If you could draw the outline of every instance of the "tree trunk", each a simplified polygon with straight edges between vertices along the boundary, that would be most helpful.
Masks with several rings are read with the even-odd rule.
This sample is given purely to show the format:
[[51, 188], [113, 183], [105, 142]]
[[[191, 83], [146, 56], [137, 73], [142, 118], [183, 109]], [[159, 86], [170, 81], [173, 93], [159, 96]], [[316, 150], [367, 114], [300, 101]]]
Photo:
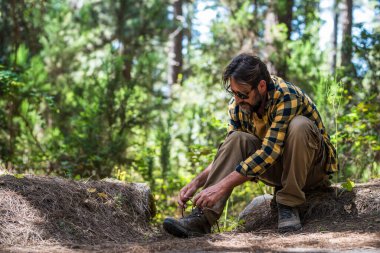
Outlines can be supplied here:
[[276, 17], [274, 12], [273, 3], [274, 2], [270, 1], [267, 12], [265, 16], [265, 20], [264, 22], [265, 28], [264, 35], [264, 39], [266, 46], [264, 54], [264, 58], [266, 59], [266, 64], [268, 68], [269, 73], [272, 74], [277, 74], [277, 70], [274, 65], [273, 63], [273, 59], [272, 59], [274, 55], [276, 50], [274, 44], [274, 35], [272, 29], [276, 24]]
[[[282, 0], [282, 5], [280, 1], [276, 1], [276, 15], [278, 22], [278, 23], [282, 23], [286, 25], [287, 29], [287, 35], [286, 40], [290, 40], [292, 31], [293, 8], [294, 2], [293, 0]], [[287, 67], [288, 69], [287, 60], [288, 56], [287, 54], [286, 47], [284, 51], [283, 43], [283, 41], [281, 44], [281, 48], [277, 48], [278, 53], [279, 57], [278, 61], [276, 61], [277, 74], [282, 77], [286, 79]]]
[[345, 14], [343, 17], [343, 30], [342, 39], [341, 60], [341, 64], [343, 71], [342, 75], [348, 77], [345, 83], [345, 88], [348, 92], [348, 94], [353, 94], [352, 83], [351, 78], [356, 76], [355, 69], [352, 63], [352, 22], [353, 4], [353, 0], [344, 0], [345, 10]]
[[123, 58], [124, 66], [123, 64], [122, 74], [124, 78], [125, 81], [129, 81], [131, 80], [132, 58], [130, 53], [131, 53], [129, 49], [130, 45], [129, 41], [125, 33], [125, 25], [127, 18], [125, 14], [126, 13], [127, 5], [127, 1], [123, 0], [119, 0], [119, 7], [116, 14], [117, 16], [117, 22], [116, 37], [119, 41], [121, 43], [120, 52], [120, 53]]
[[331, 73], [334, 74], [335, 74], [337, 63], [337, 44], [338, 30], [339, 12], [338, 8], [339, 4], [339, 0], [334, 0], [333, 11], [334, 18], [333, 33], [333, 46], [332, 50], [331, 69]]
[[[17, 54], [17, 53], [20, 41], [20, 37], [17, 13], [17, 2], [14, 0], [12, 0], [11, 3], [11, 12], [13, 23], [13, 32], [12, 41], [14, 44], [14, 52], [16, 56]], [[17, 61], [17, 57], [15, 57], [13, 63], [12, 62], [14, 71], [16, 69]]]
[[171, 89], [172, 85], [182, 81], [178, 78], [182, 70], [183, 60], [182, 50], [183, 32], [183, 27], [182, 22], [183, 18], [182, 7], [182, 0], [175, 0], [173, 4], [174, 10], [173, 21], [176, 25], [174, 30], [169, 36], [169, 71], [168, 75], [169, 97], [171, 93]]
[[[258, 22], [258, 6], [259, 8], [258, 0], [254, 0], [254, 22]], [[256, 28], [257, 31], [257, 25], [253, 26]], [[257, 32], [256, 30], [255, 32]], [[256, 36], [256, 33], [255, 34]]]
[[352, 64], [352, 21], [353, 5], [353, 1], [351, 0], [346, 0], [344, 1], [345, 5], [345, 14], [343, 18], [343, 29], [342, 44], [341, 61], [341, 65], [344, 67], [350, 68]]
[[124, 59], [123, 62], [124, 62], [123, 73], [124, 80], [128, 82], [131, 81], [132, 75], [131, 77], [132, 65], [132, 55], [130, 51], [127, 47], [128, 47], [126, 40], [125, 42], [124, 40], [123, 45], [124, 49], [123, 50], [122, 55]]
[[283, 23], [286, 25], [287, 29], [287, 40], [290, 40], [291, 35], [292, 31], [292, 25], [293, 13], [292, 9], [294, 5], [294, 0], [286, 0], [285, 3], [285, 7], [284, 9], [276, 8], [277, 20], [278, 18], [279, 23]]

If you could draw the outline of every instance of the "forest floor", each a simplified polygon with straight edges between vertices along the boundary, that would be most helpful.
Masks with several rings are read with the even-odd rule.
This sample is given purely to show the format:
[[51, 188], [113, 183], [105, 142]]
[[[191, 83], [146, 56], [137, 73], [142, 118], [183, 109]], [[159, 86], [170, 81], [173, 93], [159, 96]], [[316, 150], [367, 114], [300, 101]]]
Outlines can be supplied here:
[[380, 252], [380, 180], [376, 180], [369, 183], [356, 185], [353, 193], [341, 194], [346, 201], [350, 197], [351, 204], [344, 203], [345, 213], [336, 214], [322, 218], [303, 219], [303, 230], [291, 233], [279, 234], [273, 224], [265, 226], [250, 232], [231, 232], [215, 233], [201, 237], [197, 237], [185, 239], [176, 238], [164, 232], [162, 227], [155, 227], [150, 234], [145, 237], [137, 237], [133, 239], [129, 239], [127, 243], [114, 242], [100, 243], [77, 243], [73, 242], [57, 243], [45, 243], [33, 245], [11, 245], [0, 248], [1, 252], [123, 252]]
[[380, 252], [380, 221], [378, 216], [370, 218], [346, 220], [343, 224], [336, 224], [330, 220], [307, 223], [301, 231], [294, 233], [280, 234], [273, 230], [265, 230], [258, 232], [239, 233], [233, 232], [217, 233], [201, 237], [185, 239], [176, 238], [167, 234], [162, 233], [157, 236], [155, 240], [143, 240], [137, 242], [122, 244], [102, 244], [93, 246], [87, 245], [51, 245], [28, 247], [12, 247], [3, 249], [4, 252], [99, 252]]

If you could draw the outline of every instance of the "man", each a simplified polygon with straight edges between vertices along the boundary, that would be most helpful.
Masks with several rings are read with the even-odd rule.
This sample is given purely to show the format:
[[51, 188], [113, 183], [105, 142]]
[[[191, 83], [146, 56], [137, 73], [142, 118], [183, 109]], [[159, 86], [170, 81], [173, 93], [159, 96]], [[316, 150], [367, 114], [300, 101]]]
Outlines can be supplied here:
[[328, 175], [339, 170], [335, 150], [330, 141], [315, 105], [309, 97], [298, 87], [278, 77], [269, 75], [266, 65], [257, 57], [247, 54], [240, 54], [234, 58], [226, 68], [223, 75], [223, 82], [227, 91], [234, 96], [229, 105], [229, 133], [224, 142], [220, 147], [214, 160], [208, 167], [180, 191], [178, 198], [178, 205], [184, 209], [187, 201], [191, 199], [199, 188], [204, 187], [193, 199], [193, 203], [196, 207], [189, 216], [177, 220], [173, 218], [166, 218], [163, 225], [166, 231], [178, 237], [196, 236], [211, 232], [211, 226], [216, 223], [223, 211], [224, 206], [234, 187], [250, 180], [255, 181], [260, 180], [268, 185], [276, 187], [275, 195], [278, 211], [278, 228], [280, 232], [296, 231], [301, 228], [297, 207], [305, 202], [305, 191], [316, 188], [328, 179]]

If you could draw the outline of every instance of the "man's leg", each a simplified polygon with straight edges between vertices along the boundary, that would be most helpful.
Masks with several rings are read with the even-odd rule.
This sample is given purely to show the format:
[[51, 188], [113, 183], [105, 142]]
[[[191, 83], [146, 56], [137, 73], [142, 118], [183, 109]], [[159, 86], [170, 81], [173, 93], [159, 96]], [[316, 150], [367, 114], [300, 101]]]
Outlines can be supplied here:
[[[261, 141], [256, 137], [250, 134], [238, 131], [234, 131], [228, 136], [218, 150], [217, 154], [213, 162], [212, 167], [204, 187], [205, 188], [209, 187], [217, 183], [234, 171], [236, 166], [254, 152], [261, 147]], [[169, 217], [164, 220], [164, 227], [167, 232], [179, 237], [185, 237], [209, 233], [211, 227], [221, 215], [227, 200], [231, 193], [229, 192], [211, 208], [205, 208], [202, 210], [196, 207], [190, 215], [178, 220]]]
[[[228, 175], [235, 170], [235, 168], [240, 162], [244, 160], [250, 155], [254, 153], [257, 149], [261, 148], [261, 141], [254, 135], [239, 131], [235, 131], [230, 134], [226, 139], [219, 149], [215, 158], [213, 162], [212, 169], [203, 188], [206, 188], [216, 184]], [[222, 214], [225, 204], [231, 193], [229, 192], [211, 208], [206, 208], [203, 210], [210, 224], [214, 224], [219, 218]]]
[[312, 121], [302, 116], [297, 116], [290, 123], [286, 142], [282, 159], [283, 171], [281, 179], [281, 184], [283, 188], [276, 193], [276, 199], [278, 203], [292, 207], [298, 206], [302, 204], [306, 201], [304, 190], [311, 189], [326, 179], [327, 175], [324, 170], [326, 158], [323, 138], [318, 129]]
[[[276, 198], [279, 208], [285, 208], [289, 207], [289, 210], [306, 202], [304, 191], [317, 186], [328, 177], [324, 171], [326, 160], [323, 138], [318, 129], [312, 121], [303, 116], [296, 116], [289, 125], [284, 147], [284, 151], [281, 160], [260, 177], [264, 182], [269, 182], [282, 188], [276, 192]], [[287, 227], [287, 224], [292, 224], [292, 222], [285, 222], [281, 225], [279, 220], [279, 228], [283, 226]], [[300, 224], [294, 226], [298, 228]], [[281, 214], [278, 214], [280, 219]]]

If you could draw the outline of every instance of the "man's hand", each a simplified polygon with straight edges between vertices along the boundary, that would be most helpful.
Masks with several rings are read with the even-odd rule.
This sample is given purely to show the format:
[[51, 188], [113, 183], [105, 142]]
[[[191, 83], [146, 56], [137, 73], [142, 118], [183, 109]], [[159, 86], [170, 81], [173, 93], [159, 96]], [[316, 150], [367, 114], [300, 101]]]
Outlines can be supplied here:
[[180, 190], [178, 197], [178, 201], [177, 201], [180, 207], [185, 208], [186, 208], [186, 202], [192, 198], [197, 190], [202, 187], [203, 187], [212, 168], [212, 164], [213, 163], [209, 164], [207, 168], [204, 170], [194, 179], [187, 185]]
[[237, 172], [233, 171], [231, 173], [218, 183], [212, 186], [206, 188], [200, 192], [194, 197], [193, 201], [193, 205], [201, 208], [208, 207], [210, 208], [215, 205], [216, 202], [220, 200], [223, 196], [227, 195], [232, 192], [233, 188], [249, 180], [247, 177], [243, 176]]
[[201, 208], [209, 207], [210, 208], [225, 195], [228, 193], [228, 189], [224, 187], [219, 183], [217, 184], [209, 187], [203, 190], [196, 195], [193, 200], [193, 205], [198, 207]]
[[190, 182], [190, 183], [181, 189], [178, 196], [178, 203], [181, 208], [186, 208], [186, 202], [192, 198], [194, 194], [198, 189], [197, 185], [193, 182]]

